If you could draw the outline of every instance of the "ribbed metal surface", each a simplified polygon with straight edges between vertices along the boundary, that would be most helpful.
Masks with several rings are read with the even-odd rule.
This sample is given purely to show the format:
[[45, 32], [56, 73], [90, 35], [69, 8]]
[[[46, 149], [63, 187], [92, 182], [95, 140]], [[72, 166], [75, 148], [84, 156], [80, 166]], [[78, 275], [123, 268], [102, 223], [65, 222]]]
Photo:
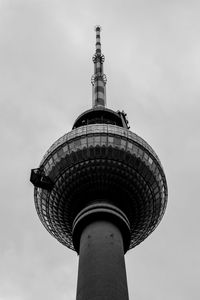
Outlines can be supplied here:
[[45, 174], [50, 177], [54, 184], [53, 190], [49, 191], [39, 188], [35, 188], [35, 203], [38, 214], [43, 224], [50, 233], [62, 243], [68, 247], [74, 250], [72, 239], [72, 223], [77, 213], [88, 204], [88, 202], [100, 197], [108, 198], [125, 213], [129, 220], [131, 228], [131, 239], [130, 248], [132, 248], [141, 242], [153, 231], [160, 221], [165, 211], [167, 200], [167, 188], [165, 176], [159, 160], [152, 148], [142, 139], [138, 136], [130, 131], [114, 125], [96, 124], [83, 126], [73, 130], [62, 137], [52, 145], [45, 155], [40, 166], [44, 168]]

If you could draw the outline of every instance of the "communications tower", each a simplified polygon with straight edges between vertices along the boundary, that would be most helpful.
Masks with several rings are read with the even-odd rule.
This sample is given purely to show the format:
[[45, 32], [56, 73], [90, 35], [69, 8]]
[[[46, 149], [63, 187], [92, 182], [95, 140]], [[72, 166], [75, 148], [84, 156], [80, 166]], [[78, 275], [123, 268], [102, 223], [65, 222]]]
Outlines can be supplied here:
[[100, 26], [96, 26], [96, 50], [93, 57], [94, 67], [94, 74], [91, 79], [93, 92], [92, 108], [84, 112], [75, 120], [72, 130], [56, 141], [49, 149], [43, 158], [38, 169], [31, 170], [31, 182], [35, 185], [34, 194], [35, 206], [40, 219], [47, 230], [61, 243], [79, 254], [79, 263], [77, 293], [77, 300], [128, 300], [128, 294], [124, 255], [128, 250], [138, 245], [156, 228], [164, 214], [167, 202], [167, 182], [159, 158], [149, 144], [136, 134], [130, 131], [125, 113], [120, 111], [116, 112], [106, 107], [106, 77], [103, 70], [104, 56], [101, 51]]

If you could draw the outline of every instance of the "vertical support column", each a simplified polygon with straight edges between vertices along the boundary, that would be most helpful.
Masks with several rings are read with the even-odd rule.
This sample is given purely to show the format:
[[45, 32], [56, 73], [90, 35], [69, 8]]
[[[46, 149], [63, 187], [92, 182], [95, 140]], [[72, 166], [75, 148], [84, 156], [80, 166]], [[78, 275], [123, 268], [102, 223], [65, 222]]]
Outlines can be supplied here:
[[86, 226], [81, 235], [80, 243], [78, 279], [77, 290], [77, 296], [76, 300], [128, 300], [128, 291], [126, 274], [124, 256], [124, 251], [122, 235], [118, 227], [108, 221], [100, 220], [99, 221], [95, 221]]

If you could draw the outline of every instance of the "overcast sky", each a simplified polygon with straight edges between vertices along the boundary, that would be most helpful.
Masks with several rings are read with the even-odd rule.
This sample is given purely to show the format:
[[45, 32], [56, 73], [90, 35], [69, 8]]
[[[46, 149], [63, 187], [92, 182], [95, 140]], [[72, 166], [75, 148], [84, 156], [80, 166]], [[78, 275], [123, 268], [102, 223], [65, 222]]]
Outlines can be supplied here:
[[199, 223], [200, 215], [199, 183], [200, 177], [200, 29], [200, 1], [154, 0], [123, 1], [105, 0], [98, 1], [90, 0], [79, 1], [59, 0], [0, 0], [0, 120], [1, 142], [1, 181], [0, 256], [0, 300], [75, 300], [78, 259], [76, 253], [59, 244], [45, 229], [40, 222], [34, 207], [33, 187], [29, 181], [30, 169], [38, 166], [45, 152], [55, 140], [70, 130], [75, 119], [84, 110], [90, 108], [92, 104], [90, 78], [93, 72], [92, 56], [95, 49], [95, 39], [94, 26], [98, 24], [102, 26], [102, 48], [106, 57], [105, 70], [108, 79], [107, 88], [107, 106], [115, 110], [123, 109], [127, 112], [131, 130], [146, 139], [158, 154], [165, 169], [169, 191], [169, 200], [166, 213], [158, 228], [140, 245], [126, 254], [126, 262], [130, 300], [199, 300], [200, 258]]

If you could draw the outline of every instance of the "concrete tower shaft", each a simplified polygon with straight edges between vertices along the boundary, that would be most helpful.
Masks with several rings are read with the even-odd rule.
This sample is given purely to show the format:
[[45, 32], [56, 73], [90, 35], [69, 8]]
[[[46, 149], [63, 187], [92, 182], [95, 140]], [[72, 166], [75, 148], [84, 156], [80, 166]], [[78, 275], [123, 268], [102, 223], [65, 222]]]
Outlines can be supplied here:
[[91, 223], [85, 227], [81, 236], [80, 245], [80, 252], [79, 267], [77, 289], [77, 300], [81, 300], [85, 299], [90, 300], [105, 300], [109, 299], [118, 300], [128, 300], [128, 293], [126, 273], [124, 258], [123, 238], [121, 233], [117, 226], [111, 222], [104, 220], [99, 220]]

